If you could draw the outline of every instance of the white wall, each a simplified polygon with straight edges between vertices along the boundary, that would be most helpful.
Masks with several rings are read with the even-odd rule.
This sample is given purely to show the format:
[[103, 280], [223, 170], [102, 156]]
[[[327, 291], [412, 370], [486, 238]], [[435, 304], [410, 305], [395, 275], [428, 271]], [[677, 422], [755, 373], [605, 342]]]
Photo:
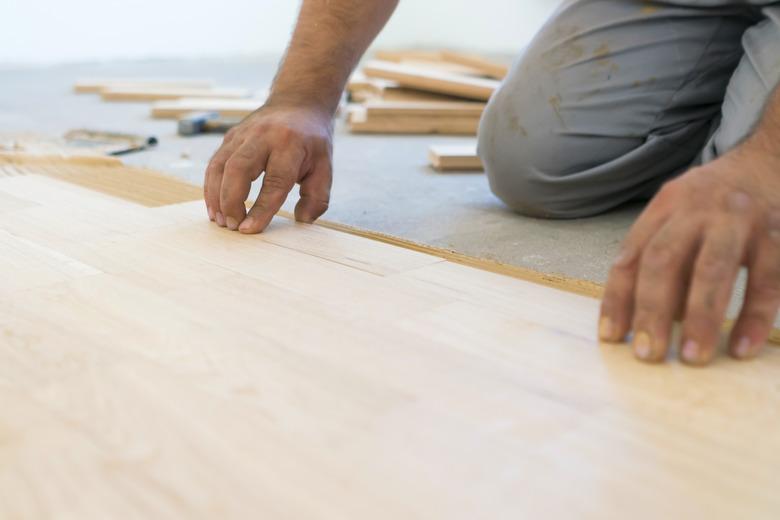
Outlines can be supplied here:
[[[214, 1], [184, 0], [0, 0], [0, 15], [4, 22], [0, 37], [0, 63], [41, 64], [131, 58], [220, 56], [242, 54], [280, 53], [289, 37], [299, 4], [296, 0], [220, 0]], [[399, 9], [376, 44], [384, 47], [439, 46], [498, 52], [514, 51], [526, 43], [558, 1], [550, 0], [401, 0]]]

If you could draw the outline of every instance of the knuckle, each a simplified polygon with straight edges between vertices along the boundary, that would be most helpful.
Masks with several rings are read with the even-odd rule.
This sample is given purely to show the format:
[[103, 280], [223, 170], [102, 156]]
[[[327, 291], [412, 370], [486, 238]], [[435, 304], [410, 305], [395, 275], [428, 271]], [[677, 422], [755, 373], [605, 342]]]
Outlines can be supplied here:
[[250, 160], [254, 158], [257, 154], [258, 150], [257, 146], [254, 141], [246, 140], [233, 156], [233, 157], [237, 159]]
[[687, 308], [685, 315], [685, 326], [687, 331], [699, 331], [696, 335], [701, 336], [703, 332], [710, 334], [714, 331], [719, 331], [720, 324], [718, 319], [714, 312], [704, 306], [696, 304], [692, 304]]
[[253, 124], [249, 132], [253, 137], [258, 138], [263, 136], [269, 131], [269, 126], [266, 122], [261, 120]]
[[665, 243], [661, 243], [657, 241], [652, 241], [647, 247], [642, 257], [641, 265], [643, 271], [646, 270], [653, 274], [668, 268], [672, 261], [672, 251]]
[[753, 205], [752, 197], [743, 191], [738, 190], [728, 191], [725, 197], [725, 208], [726, 212], [739, 215], [748, 213]]
[[694, 273], [695, 278], [707, 283], [719, 283], [724, 281], [729, 275], [732, 270], [732, 260], [731, 256], [722, 256], [711, 254], [707, 254], [700, 257]]
[[292, 185], [284, 175], [274, 174], [267, 174], [263, 181], [263, 190], [270, 191], [284, 191], [286, 192], [290, 190]]
[[765, 327], [771, 327], [774, 321], [776, 313], [776, 309], [772, 308], [772, 309], [765, 307], [758, 307], [754, 306], [744, 310], [740, 318], [753, 324], [758, 324]]
[[240, 157], [233, 156], [225, 162], [224, 171], [224, 175], [227, 177], [235, 177], [244, 175], [246, 167], [246, 162]]
[[297, 132], [293, 130], [287, 126], [280, 126], [275, 129], [275, 137], [277, 141], [284, 145], [288, 145], [293, 142], [297, 140], [298, 136]]
[[227, 143], [231, 141], [235, 138], [239, 131], [239, 126], [234, 126], [227, 131], [223, 140], [223, 142]]
[[655, 197], [655, 199], [658, 203], [663, 204], [670, 202], [670, 199], [674, 199], [678, 196], [681, 189], [680, 184], [678, 180], [671, 180], [662, 185]]
[[207, 166], [206, 171], [206, 175], [208, 176], [218, 174], [220, 173], [219, 169], [220, 169], [218, 164], [214, 158], [212, 159], [211, 159]]
[[635, 304], [637, 311], [637, 315], [642, 316], [653, 316], [657, 315], [663, 311], [665, 307], [660, 294], [654, 291], [645, 291], [639, 294], [638, 292]]
[[761, 283], [754, 282], [749, 285], [747, 291], [752, 299], [759, 302], [769, 302], [774, 304], [780, 302], [780, 281], [776, 280], [769, 282], [762, 280]]

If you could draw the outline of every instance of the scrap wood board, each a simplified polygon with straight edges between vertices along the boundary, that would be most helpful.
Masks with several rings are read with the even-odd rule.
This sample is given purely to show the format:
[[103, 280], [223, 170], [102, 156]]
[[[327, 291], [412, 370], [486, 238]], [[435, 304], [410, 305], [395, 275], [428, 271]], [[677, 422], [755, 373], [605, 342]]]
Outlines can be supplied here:
[[171, 100], [185, 98], [221, 98], [226, 99], [247, 98], [251, 96], [251, 92], [247, 89], [241, 88], [203, 88], [181, 87], [157, 87], [135, 86], [117, 86], [102, 89], [99, 94], [104, 101], [144, 101]]
[[201, 88], [208, 89], [214, 87], [214, 81], [205, 79], [186, 79], [178, 78], [164, 79], [142, 78], [95, 78], [91, 79], [83, 79], [76, 82], [74, 86], [74, 92], [79, 93], [100, 93], [103, 89], [118, 88]]
[[370, 112], [365, 106], [352, 106], [347, 113], [347, 120], [350, 132], [357, 133], [417, 134], [470, 135], [476, 135], [480, 119], [478, 115], [465, 115], [443, 116], [395, 114], [385, 112], [379, 114]]
[[429, 161], [432, 167], [439, 171], [483, 171], [483, 165], [477, 153], [477, 149], [476, 144], [470, 144], [466, 145], [432, 145], [429, 149]]
[[408, 116], [431, 117], [481, 117], [486, 104], [477, 102], [412, 102], [372, 100], [363, 104], [368, 116]]
[[508, 65], [491, 60], [478, 55], [448, 50], [431, 51], [419, 50], [379, 50], [374, 55], [375, 59], [403, 64], [438, 68], [443, 70], [470, 75], [484, 75], [501, 80], [508, 74]]
[[508, 73], [509, 69], [508, 65], [491, 61], [480, 56], [445, 50], [441, 52], [441, 58], [447, 62], [458, 64], [469, 67], [495, 79], [502, 80]]
[[[780, 509], [780, 435], [779, 349], [771, 349], [755, 363], [721, 360], [704, 371], [674, 363], [650, 367], [635, 362], [626, 346], [596, 344], [597, 300], [465, 266], [433, 256], [322, 227], [276, 219], [262, 236], [245, 236], [211, 225], [195, 192], [172, 192], [169, 183], [170, 204], [148, 205], [85, 188], [75, 178], [61, 179], [34, 166], [0, 178], [0, 272], [14, 274], [0, 280], [0, 518], [380, 518], [773, 518]], [[132, 175], [119, 168], [105, 176]]]
[[153, 102], [151, 109], [151, 117], [159, 119], [177, 119], [194, 112], [215, 112], [224, 117], [246, 117], [265, 103], [266, 97], [262, 96], [257, 98], [243, 99], [196, 98], [185, 98], [174, 100]]
[[462, 98], [402, 87], [396, 82], [374, 78], [367, 78], [361, 73], [355, 73], [350, 79], [346, 86], [350, 101], [359, 103], [371, 100], [400, 101], [411, 101], [415, 102], [426, 101], [461, 102]]
[[452, 73], [430, 70], [424, 68], [376, 60], [367, 63], [362, 70], [363, 74], [370, 78], [377, 78], [394, 81], [403, 86], [443, 94], [472, 99], [487, 101], [500, 84], [498, 80], [470, 77]]

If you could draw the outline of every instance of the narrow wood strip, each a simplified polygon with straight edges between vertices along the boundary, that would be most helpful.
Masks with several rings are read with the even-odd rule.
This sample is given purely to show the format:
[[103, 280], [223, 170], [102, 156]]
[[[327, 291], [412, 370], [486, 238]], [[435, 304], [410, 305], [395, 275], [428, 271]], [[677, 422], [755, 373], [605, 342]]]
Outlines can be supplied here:
[[[478, 258], [462, 254], [455, 251], [431, 246], [379, 232], [366, 230], [341, 223], [319, 219], [316, 225], [393, 245], [439, 257], [446, 260], [463, 265], [532, 282], [581, 295], [600, 299], [603, 293], [603, 286], [594, 282], [558, 275], [538, 272], [531, 269], [510, 265], [487, 259]], [[295, 218], [293, 213], [283, 210], [277, 215], [290, 219]]]
[[434, 145], [429, 148], [429, 161], [431, 166], [438, 171], [482, 171], [483, 167], [482, 160], [477, 156], [476, 144], [468, 145]]
[[65, 164], [81, 166], [123, 166], [123, 162], [119, 158], [110, 156], [98, 155], [52, 155], [46, 154], [40, 155], [21, 152], [0, 152], [0, 164], [19, 165], [54, 164]]
[[364, 107], [353, 107], [350, 111], [348, 117], [349, 128], [352, 133], [412, 134], [468, 135], [476, 135], [479, 124], [479, 117], [470, 116], [460, 117], [400, 116], [373, 116], [369, 117]]
[[404, 60], [433, 61], [442, 61], [442, 52], [437, 50], [385, 50], [380, 50], [375, 51], [374, 56], [375, 59], [385, 61], [398, 63]]
[[424, 91], [400, 86], [397, 82], [375, 78], [367, 78], [364, 74], [357, 72], [351, 78], [346, 87], [351, 102], [361, 103], [373, 100], [381, 100], [395, 102], [426, 102], [430, 101], [447, 102], [463, 102], [463, 98]]
[[172, 78], [168, 79], [122, 78], [91, 78], [79, 80], [75, 83], [73, 89], [75, 93], [100, 93], [103, 89], [114, 88], [136, 87], [151, 88], [212, 88], [215, 81], [207, 79], [176, 79]]
[[177, 119], [194, 112], [217, 112], [221, 117], [230, 118], [242, 118], [247, 116], [263, 105], [265, 96], [246, 99], [190, 98], [184, 98], [176, 100], [164, 100], [153, 103], [151, 109], [151, 117], [159, 119]]
[[485, 107], [485, 103], [475, 102], [448, 102], [426, 101], [413, 102], [373, 100], [365, 103], [364, 107], [369, 118], [376, 116], [405, 116], [428, 117], [481, 117]]
[[477, 55], [444, 50], [446, 51], [441, 51], [441, 59], [449, 62], [467, 66], [477, 70], [490, 77], [501, 80], [508, 74], [509, 66], [489, 60]]
[[363, 72], [366, 76], [396, 81], [403, 86], [439, 93], [486, 101], [498, 87], [500, 83], [495, 80], [469, 77], [445, 72], [434, 71], [387, 62], [377, 61], [371, 61], [363, 68]]
[[227, 98], [232, 99], [249, 97], [251, 94], [250, 90], [238, 88], [213, 88], [209, 89], [187, 88], [155, 88], [133, 87], [118, 87], [116, 88], [108, 88], [101, 91], [101, 98], [105, 101], [149, 101], [166, 100], [186, 98]]

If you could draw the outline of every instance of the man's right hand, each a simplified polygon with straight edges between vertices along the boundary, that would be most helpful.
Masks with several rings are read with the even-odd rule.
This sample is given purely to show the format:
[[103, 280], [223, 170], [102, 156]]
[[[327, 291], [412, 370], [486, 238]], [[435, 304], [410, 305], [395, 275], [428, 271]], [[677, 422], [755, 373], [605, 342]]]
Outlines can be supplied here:
[[[332, 178], [332, 116], [327, 112], [296, 106], [265, 105], [227, 133], [222, 144], [211, 160], [206, 171], [204, 192], [209, 218], [220, 226], [250, 234], [262, 232], [279, 210], [296, 183], [300, 184], [300, 199], [295, 208], [296, 220], [309, 223], [321, 216], [328, 208]], [[245, 205], [251, 185], [265, 171], [259, 196], [247, 214]]]

